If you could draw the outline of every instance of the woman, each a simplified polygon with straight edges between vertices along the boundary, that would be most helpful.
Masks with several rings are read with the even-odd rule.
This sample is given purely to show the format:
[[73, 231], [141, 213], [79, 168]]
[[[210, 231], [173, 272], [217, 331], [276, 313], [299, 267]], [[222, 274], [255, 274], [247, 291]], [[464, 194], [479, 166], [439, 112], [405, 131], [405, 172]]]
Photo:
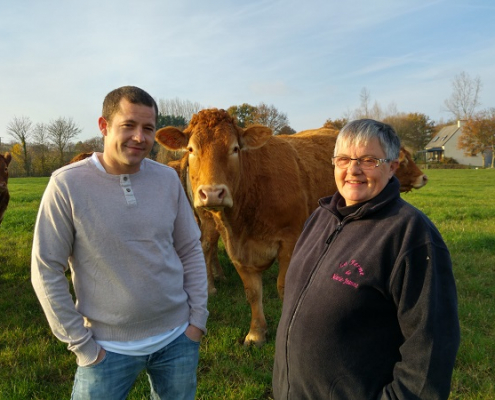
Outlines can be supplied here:
[[295, 248], [287, 274], [283, 310], [277, 333], [273, 386], [275, 400], [288, 399], [448, 399], [452, 372], [460, 338], [455, 284], [449, 252], [439, 232], [424, 214], [400, 198], [398, 181], [394, 176], [398, 163], [400, 140], [390, 125], [368, 119], [349, 122], [338, 135], [333, 160], [338, 191], [335, 195], [320, 200], [320, 206], [308, 220]]

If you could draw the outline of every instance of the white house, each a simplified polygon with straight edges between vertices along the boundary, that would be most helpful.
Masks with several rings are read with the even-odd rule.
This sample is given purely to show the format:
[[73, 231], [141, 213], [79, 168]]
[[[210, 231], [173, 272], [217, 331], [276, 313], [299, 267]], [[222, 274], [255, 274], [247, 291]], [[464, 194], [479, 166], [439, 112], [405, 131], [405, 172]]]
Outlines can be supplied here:
[[[466, 156], [463, 149], [458, 149], [458, 140], [462, 133], [462, 127], [463, 121], [458, 121], [457, 124], [450, 125], [442, 128], [434, 138], [425, 146], [425, 150], [427, 157], [427, 161], [442, 161], [446, 158], [453, 158], [460, 164], [478, 167], [483, 167], [483, 160], [481, 155], [470, 156]], [[485, 163], [484, 167], [490, 167], [492, 154], [490, 151], [485, 152]]]

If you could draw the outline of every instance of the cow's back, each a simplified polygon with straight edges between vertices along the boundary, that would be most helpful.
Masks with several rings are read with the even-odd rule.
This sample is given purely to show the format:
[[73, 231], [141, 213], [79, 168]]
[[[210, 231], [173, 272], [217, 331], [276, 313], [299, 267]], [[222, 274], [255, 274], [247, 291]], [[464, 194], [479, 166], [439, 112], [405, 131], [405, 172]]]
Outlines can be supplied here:
[[302, 190], [306, 195], [308, 215], [315, 210], [318, 205], [318, 199], [326, 196], [333, 195], [337, 190], [334, 175], [334, 167], [332, 164], [332, 160], [336, 139], [338, 132], [326, 129], [305, 131], [292, 135], [285, 136], [284, 138], [294, 149], [297, 154], [298, 167], [301, 175]]

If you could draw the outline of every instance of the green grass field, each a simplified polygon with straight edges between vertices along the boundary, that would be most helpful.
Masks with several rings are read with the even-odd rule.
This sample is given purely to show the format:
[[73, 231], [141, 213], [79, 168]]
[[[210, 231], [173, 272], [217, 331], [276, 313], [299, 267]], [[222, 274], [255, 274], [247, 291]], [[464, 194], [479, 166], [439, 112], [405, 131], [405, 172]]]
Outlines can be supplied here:
[[[495, 170], [430, 170], [428, 174], [431, 182], [423, 189], [402, 195], [405, 199], [426, 213], [438, 227], [451, 251], [458, 288], [462, 339], [453, 377], [451, 399], [495, 399]], [[0, 399], [69, 399], [75, 367], [75, 358], [51, 333], [31, 286], [30, 279], [30, 254], [33, 228], [40, 199], [48, 178], [18, 178], [9, 180], [11, 201], [0, 230]], [[198, 399], [271, 399], [271, 372], [273, 359], [275, 330], [280, 313], [281, 303], [276, 292], [277, 267], [273, 266], [264, 276], [264, 305], [269, 328], [267, 343], [263, 348], [244, 347], [239, 343], [249, 329], [250, 314], [240, 279], [222, 249], [220, 256], [228, 280], [217, 284], [218, 294], [209, 300], [210, 319], [208, 323], [209, 333], [202, 341], [198, 377]], [[142, 375], [130, 395], [130, 399], [147, 399], [149, 394], [147, 379]]]

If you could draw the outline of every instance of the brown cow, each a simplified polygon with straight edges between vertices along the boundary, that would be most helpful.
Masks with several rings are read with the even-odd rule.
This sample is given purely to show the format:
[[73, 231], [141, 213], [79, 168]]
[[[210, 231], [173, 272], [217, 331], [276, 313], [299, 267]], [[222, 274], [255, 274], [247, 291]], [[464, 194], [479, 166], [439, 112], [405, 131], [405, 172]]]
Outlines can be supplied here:
[[184, 132], [171, 126], [157, 131], [157, 141], [169, 149], [177, 150], [182, 148], [188, 150], [189, 176], [195, 208], [206, 210], [213, 218], [224, 242], [228, 254], [241, 277], [252, 313], [251, 328], [244, 342], [260, 345], [265, 342], [266, 324], [262, 304], [262, 289], [261, 272], [271, 266], [275, 259], [279, 260], [279, 272], [277, 283], [279, 294], [283, 296], [285, 274], [297, 239], [307, 218], [316, 207], [318, 199], [335, 190], [331, 160], [336, 135], [327, 130], [290, 135], [273, 136], [269, 127], [253, 126], [245, 129], [239, 128], [225, 110], [202, 110], [195, 115]]
[[0, 155], [0, 224], [2, 223], [3, 217], [8, 205], [10, 199], [10, 195], [8, 189], [8, 166], [10, 163], [12, 158], [10, 153], [6, 152], [4, 155]]
[[413, 189], [418, 189], [422, 187], [427, 183], [428, 179], [426, 175], [420, 170], [414, 162], [410, 153], [410, 152], [403, 147], [401, 147], [399, 158], [399, 167], [395, 173], [401, 184], [400, 189], [401, 192], [408, 192]]

